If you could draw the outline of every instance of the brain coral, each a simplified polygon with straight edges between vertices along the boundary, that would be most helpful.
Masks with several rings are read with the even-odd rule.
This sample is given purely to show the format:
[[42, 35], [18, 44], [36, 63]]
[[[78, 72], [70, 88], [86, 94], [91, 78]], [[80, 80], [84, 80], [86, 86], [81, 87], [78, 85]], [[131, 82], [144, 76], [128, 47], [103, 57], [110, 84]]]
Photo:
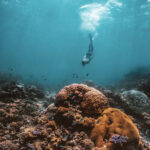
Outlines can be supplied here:
[[[114, 145], [111, 143], [111, 139], [115, 134], [120, 135], [128, 138], [127, 142], [130, 143], [134, 143], [132, 142], [138, 143], [139, 139], [139, 132], [137, 128], [132, 121], [126, 114], [122, 112], [118, 109], [114, 108], [108, 108], [103, 112], [101, 117], [97, 119], [96, 124], [94, 128], [91, 133], [91, 138], [94, 142], [95, 141], [97, 147], [103, 147], [105, 142], [108, 144], [105, 144], [109, 147], [111, 146], [109, 145]], [[109, 150], [112, 148], [108, 148], [108, 150]]]
[[108, 99], [99, 91], [94, 88], [88, 86], [83, 84], [72, 84], [68, 86], [66, 86], [57, 94], [56, 99], [62, 102], [62, 101], [66, 101], [68, 100], [72, 101], [76, 100], [79, 105], [80, 103], [80, 106], [82, 110], [85, 114], [94, 115], [98, 115], [102, 113], [107, 107], [108, 109], [109, 104], [108, 103]]

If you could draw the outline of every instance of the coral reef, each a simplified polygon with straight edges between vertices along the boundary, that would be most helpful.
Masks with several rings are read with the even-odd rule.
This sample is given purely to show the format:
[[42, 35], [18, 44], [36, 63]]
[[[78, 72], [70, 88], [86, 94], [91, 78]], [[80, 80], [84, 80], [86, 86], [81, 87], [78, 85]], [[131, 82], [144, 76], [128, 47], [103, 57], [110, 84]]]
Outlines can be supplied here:
[[[107, 146], [107, 147], [111, 147], [107, 149], [109, 149], [111, 150], [113, 146], [111, 142], [113, 140], [111, 139], [115, 134], [120, 135], [125, 137], [126, 135], [128, 138], [127, 143], [125, 146], [128, 145], [128, 146], [131, 144], [136, 146], [134, 149], [140, 150], [140, 148], [138, 148], [139, 138], [140, 140], [139, 132], [137, 128], [133, 123], [131, 119], [124, 113], [118, 109], [114, 108], [108, 108], [103, 112], [101, 117], [97, 119], [99, 120], [97, 124], [96, 124], [94, 129], [92, 130], [91, 134], [91, 138], [96, 142], [96, 146], [99, 147], [103, 147], [106, 142]], [[124, 148], [124, 144], [119, 148], [126, 149], [128, 148]]]
[[[12, 82], [3, 84], [0, 91], [0, 149], [3, 150], [20, 150], [27, 149], [27, 147], [30, 149], [36, 149], [37, 142], [37, 140], [35, 145], [34, 145], [30, 143], [32, 141], [29, 140], [36, 139], [39, 135], [40, 137], [42, 132], [37, 128], [37, 130], [34, 124], [35, 124], [35, 119], [41, 114], [41, 110], [45, 108], [43, 106], [46, 102], [47, 98], [44, 98], [44, 92], [40, 89], [38, 89], [34, 86], [25, 86], [24, 84], [15, 82], [14, 81]], [[28, 144], [27, 141], [30, 141]]]
[[[149, 103], [148, 101], [149, 99], [143, 92], [135, 90], [128, 90], [126, 91], [125, 88], [123, 92], [122, 91], [122, 89], [119, 93], [119, 91], [113, 91], [109, 89], [101, 88], [101, 90], [107, 97], [109, 101], [109, 103], [111, 107], [115, 107], [123, 110], [131, 117], [132, 115], [132, 118], [136, 124], [137, 124], [139, 129], [141, 132], [142, 136], [145, 135], [145, 138], [149, 138], [150, 136], [150, 128], [149, 124], [150, 116], [149, 118], [150, 114], [148, 113], [149, 111], [149, 107], [147, 106]], [[123, 96], [123, 94], [122, 93], [126, 93], [126, 92], [130, 95], [131, 94], [131, 98], [130, 97], [130, 96]], [[135, 91], [133, 95], [132, 92], [130, 91]], [[141, 95], [138, 97], [139, 93]], [[140, 103], [141, 105], [138, 104]], [[141, 96], [141, 100], [140, 98]]]
[[[50, 93], [42, 90], [33, 85], [27, 86], [21, 83], [15, 82], [1, 84], [0, 93], [0, 150], [72, 150], [136, 150], [150, 150], [150, 146], [149, 142], [145, 140], [145, 136], [148, 137], [149, 132], [149, 128], [138, 123], [137, 128], [135, 125], [127, 115], [119, 110], [114, 108], [109, 108], [109, 105], [126, 109], [128, 106], [122, 98], [121, 94], [95, 85], [97, 89], [83, 84], [73, 84], [66, 86], [61, 90], [60, 90], [56, 96], [54, 92]], [[140, 115], [143, 117], [143, 123], [148, 126], [150, 118], [149, 114], [144, 112]], [[146, 129], [144, 136], [140, 137], [138, 129], [144, 128]]]
[[107, 98], [99, 91], [94, 88], [86, 86], [87, 85], [81, 84], [73, 84], [65, 87], [57, 94], [56, 99], [61, 101], [61, 103], [59, 102], [60, 104], [64, 103], [64, 106], [67, 100], [73, 101], [71, 102], [79, 105], [84, 113], [91, 116], [93, 115], [94, 116], [100, 115], [103, 111], [105, 109], [109, 106]]
[[26, 86], [23, 84], [18, 82], [10, 81], [12, 82], [8, 82], [4, 84], [3, 84], [1, 88], [3, 90], [0, 93], [0, 98], [6, 99], [6, 100], [10, 98], [29, 98], [33, 100], [35, 99], [33, 98], [42, 98], [44, 97], [44, 93], [39, 89], [37, 89], [37, 87], [32, 85], [28, 86]]

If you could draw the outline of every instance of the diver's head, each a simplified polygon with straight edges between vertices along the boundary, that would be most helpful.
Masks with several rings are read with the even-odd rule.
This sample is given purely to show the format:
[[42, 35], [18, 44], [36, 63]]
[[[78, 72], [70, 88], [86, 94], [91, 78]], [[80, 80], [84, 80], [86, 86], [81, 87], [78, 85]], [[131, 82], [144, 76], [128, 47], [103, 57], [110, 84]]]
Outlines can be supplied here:
[[84, 66], [89, 63], [90, 59], [89, 61], [89, 57], [88, 59], [85, 55], [82, 61], [82, 65]]
[[86, 64], [82, 59], [82, 65], [85, 66]]

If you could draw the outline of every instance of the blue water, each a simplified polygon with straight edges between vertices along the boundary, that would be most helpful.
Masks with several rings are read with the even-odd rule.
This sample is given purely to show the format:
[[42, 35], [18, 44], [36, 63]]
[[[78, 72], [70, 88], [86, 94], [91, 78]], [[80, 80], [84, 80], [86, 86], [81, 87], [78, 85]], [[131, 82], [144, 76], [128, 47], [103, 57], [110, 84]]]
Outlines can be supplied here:
[[[50, 85], [54, 86], [76, 82], [82, 82], [86, 80], [92, 80], [98, 84], [102, 84], [105, 85], [114, 83], [119, 80], [128, 72], [134, 68], [140, 66], [150, 65], [150, 0], [81, 0], [0, 0], [0, 72], [5, 73], [18, 74], [22, 76], [27, 80], [32, 80], [33, 78], [46, 85]], [[91, 62], [84, 67], [81, 64], [82, 59], [88, 49], [89, 40], [88, 35], [90, 32], [93, 36], [94, 56]], [[78, 75], [78, 78], [73, 78], [74, 73]], [[88, 72], [89, 76], [85, 76]]]

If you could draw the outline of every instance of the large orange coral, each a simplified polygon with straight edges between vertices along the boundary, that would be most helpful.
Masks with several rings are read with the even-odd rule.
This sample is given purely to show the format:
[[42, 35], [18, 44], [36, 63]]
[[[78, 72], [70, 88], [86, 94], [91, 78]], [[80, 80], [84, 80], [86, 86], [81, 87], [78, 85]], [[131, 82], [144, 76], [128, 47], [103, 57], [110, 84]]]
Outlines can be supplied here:
[[98, 115], [102, 113], [107, 107], [108, 109], [109, 104], [108, 103], [108, 99], [99, 91], [94, 88], [88, 86], [83, 84], [72, 84], [68, 86], [66, 86], [57, 94], [56, 99], [59, 99], [61, 101], [65, 101], [69, 99], [71, 100], [75, 99], [76, 100], [79, 102], [80, 100], [81, 108], [84, 113], [91, 115]]
[[95, 127], [92, 131], [91, 133], [91, 137], [95, 142], [97, 147], [103, 147], [106, 141], [107, 145], [107, 149], [109, 150], [112, 149], [112, 144], [110, 141], [113, 135], [117, 134], [123, 136], [127, 136], [128, 138], [128, 143], [137, 142], [139, 141], [139, 132], [137, 128], [129, 117], [124, 113], [118, 109], [114, 108], [108, 108], [103, 112], [101, 117], [97, 119]]

